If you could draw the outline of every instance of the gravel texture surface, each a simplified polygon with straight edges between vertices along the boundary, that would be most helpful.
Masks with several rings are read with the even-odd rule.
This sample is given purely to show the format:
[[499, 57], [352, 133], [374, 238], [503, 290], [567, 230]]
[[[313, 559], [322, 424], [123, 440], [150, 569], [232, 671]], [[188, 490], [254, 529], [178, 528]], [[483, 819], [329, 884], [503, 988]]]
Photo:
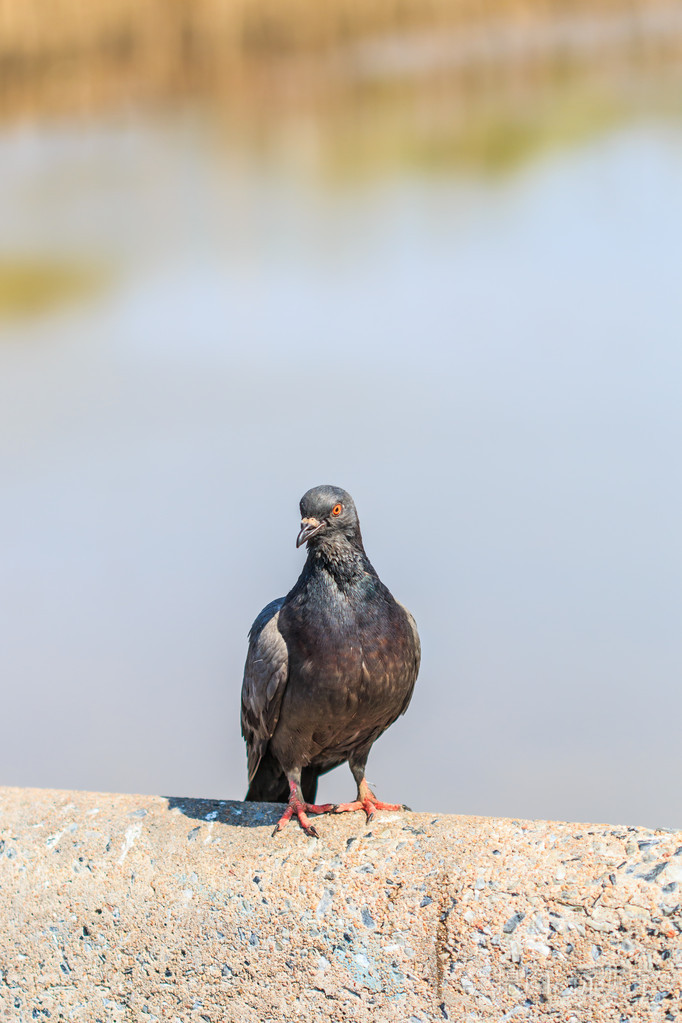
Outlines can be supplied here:
[[19, 1023], [42, 1020], [160, 1023], [265, 1023], [286, 1020], [369, 1020], [380, 1023], [456, 1020], [658, 1021], [682, 1019], [682, 833], [613, 826], [383, 812], [368, 826], [360, 814], [317, 818], [320, 840], [309, 839], [292, 823], [277, 838], [270, 835], [281, 808], [264, 804], [23, 789], [0, 789], [0, 1019]]

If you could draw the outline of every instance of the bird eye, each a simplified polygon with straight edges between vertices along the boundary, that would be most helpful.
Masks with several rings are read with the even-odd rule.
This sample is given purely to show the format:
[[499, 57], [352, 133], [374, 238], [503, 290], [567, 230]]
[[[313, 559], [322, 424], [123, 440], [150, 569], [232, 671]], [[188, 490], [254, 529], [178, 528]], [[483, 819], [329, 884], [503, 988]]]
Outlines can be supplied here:
[[342, 505], [338, 502], [333, 508], [331, 513], [333, 516], [337, 516], [341, 514], [342, 510]]

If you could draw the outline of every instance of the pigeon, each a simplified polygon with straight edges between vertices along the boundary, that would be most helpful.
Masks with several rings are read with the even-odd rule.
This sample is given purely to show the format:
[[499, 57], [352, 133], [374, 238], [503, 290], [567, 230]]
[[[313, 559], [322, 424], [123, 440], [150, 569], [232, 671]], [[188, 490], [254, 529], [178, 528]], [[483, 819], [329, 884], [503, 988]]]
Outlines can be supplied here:
[[[418, 674], [421, 652], [416, 624], [410, 612], [391, 595], [365, 554], [356, 508], [350, 495], [338, 486], [324, 485], [309, 489], [299, 503], [302, 520], [295, 547], [307, 544], [307, 558], [300, 576], [288, 594], [269, 603], [256, 618], [250, 630], [241, 697], [241, 730], [246, 743], [249, 783], [246, 801], [288, 802], [273, 835], [295, 816], [306, 835], [319, 837], [307, 814], [363, 810], [369, 822], [378, 810], [403, 810], [403, 806], [379, 802], [365, 778], [365, 767], [373, 742], [408, 708]], [[347, 761], [357, 785], [357, 798], [350, 803], [315, 805], [318, 777]]]

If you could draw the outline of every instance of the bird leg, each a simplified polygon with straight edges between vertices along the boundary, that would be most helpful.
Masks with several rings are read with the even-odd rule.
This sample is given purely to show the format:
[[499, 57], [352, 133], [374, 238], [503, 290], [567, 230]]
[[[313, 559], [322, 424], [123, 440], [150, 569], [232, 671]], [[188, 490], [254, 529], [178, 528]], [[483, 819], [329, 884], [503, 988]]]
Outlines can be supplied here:
[[399, 804], [390, 804], [379, 801], [373, 794], [364, 775], [358, 785], [358, 799], [354, 802], [338, 804], [333, 812], [337, 813], [364, 810], [367, 816], [367, 824], [372, 820], [376, 812], [381, 810], [394, 811], [399, 811], [405, 808]]
[[318, 832], [308, 819], [307, 813], [320, 814], [334, 810], [334, 804], [311, 804], [303, 801], [300, 785], [290, 779], [290, 794], [287, 808], [274, 829], [273, 836], [282, 830], [287, 822], [295, 815], [302, 829], [308, 836], [319, 838]]

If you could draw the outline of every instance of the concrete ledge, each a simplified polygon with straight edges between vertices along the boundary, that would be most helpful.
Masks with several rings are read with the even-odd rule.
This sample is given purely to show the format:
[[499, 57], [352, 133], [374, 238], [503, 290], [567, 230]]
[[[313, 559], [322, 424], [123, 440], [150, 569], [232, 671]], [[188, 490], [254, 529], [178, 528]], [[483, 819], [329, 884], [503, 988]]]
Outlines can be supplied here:
[[266, 804], [0, 788], [0, 1019], [18, 1023], [39, 1020], [208, 1023], [354, 1019], [390, 1023], [436, 1020], [678, 1020], [682, 971], [682, 833], [609, 826], [384, 813], [367, 827], [359, 815], [319, 818], [320, 840], [308, 839], [293, 825], [272, 839], [278, 808]]

